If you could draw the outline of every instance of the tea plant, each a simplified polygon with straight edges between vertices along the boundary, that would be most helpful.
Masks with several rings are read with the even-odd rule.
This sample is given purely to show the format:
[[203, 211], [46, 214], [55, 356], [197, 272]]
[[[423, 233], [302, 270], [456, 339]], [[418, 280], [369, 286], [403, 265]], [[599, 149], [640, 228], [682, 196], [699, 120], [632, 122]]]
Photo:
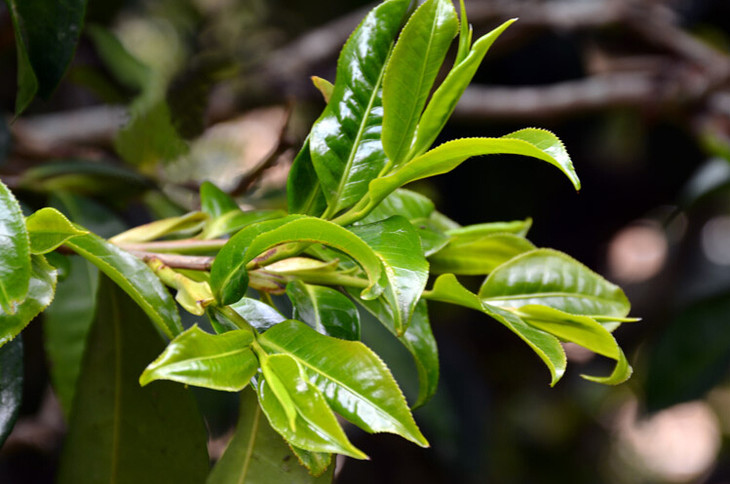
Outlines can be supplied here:
[[[409, 183], [451, 171], [469, 158], [493, 154], [525, 155], [556, 166], [578, 191], [580, 182], [565, 148], [551, 132], [528, 128], [496, 138], [467, 138], [433, 145], [493, 42], [514, 20], [510, 20], [474, 42], [462, 3], [460, 20], [450, 0], [428, 0], [414, 10], [409, 0], [387, 0], [371, 11], [348, 40], [339, 56], [335, 84], [316, 79], [328, 103], [293, 163], [287, 185], [288, 210], [241, 210], [233, 199], [209, 182], [200, 186], [201, 211], [149, 223], [105, 239], [72, 222], [55, 208], [44, 208], [26, 217], [6, 185], [0, 185], [2, 240], [0, 256], [0, 343], [9, 343], [53, 300], [59, 273], [79, 255], [101, 270], [95, 317], [77, 377], [57, 381], [57, 389], [70, 407], [69, 432], [60, 469], [60, 482], [122, 481], [143, 482], [224, 482], [306, 482], [332, 479], [332, 453], [362, 459], [368, 457], [350, 442], [337, 416], [370, 433], [391, 432], [424, 447], [429, 446], [388, 367], [360, 338], [360, 309], [372, 314], [411, 354], [418, 372], [419, 392], [413, 407], [425, 404], [435, 393], [439, 376], [437, 345], [429, 324], [428, 301], [438, 301], [468, 307], [505, 326], [531, 347], [548, 368], [553, 386], [567, 370], [563, 342], [575, 343], [616, 362], [610, 376], [583, 376], [598, 383], [618, 384], [630, 377], [631, 368], [611, 333], [628, 318], [630, 306], [622, 290], [563, 253], [534, 246], [526, 237], [530, 219], [462, 226], [440, 213], [429, 198], [403, 187]], [[204, 428], [185, 388], [158, 380], [242, 394], [240, 421], [226, 452], [208, 475]], [[210, 321], [211, 333], [196, 325], [184, 328], [177, 308]], [[435, 81], [455, 37], [458, 43], [453, 64], [437, 88]], [[471, 292], [459, 282], [457, 275], [487, 276], [477, 292]], [[286, 312], [275, 295], [289, 298], [293, 312]], [[282, 465], [292, 453], [303, 466]], [[6, 386], [12, 377], [4, 365], [2, 377]], [[12, 427], [11, 419], [5, 419], [4, 434]]]

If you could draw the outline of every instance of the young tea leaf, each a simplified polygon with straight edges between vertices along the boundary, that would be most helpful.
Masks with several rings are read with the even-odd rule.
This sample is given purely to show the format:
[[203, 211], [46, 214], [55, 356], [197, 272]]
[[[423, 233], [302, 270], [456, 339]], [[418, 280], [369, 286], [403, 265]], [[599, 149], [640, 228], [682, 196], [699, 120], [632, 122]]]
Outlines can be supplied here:
[[53, 208], [43, 208], [29, 216], [26, 220], [26, 225], [30, 241], [30, 249], [32, 254], [45, 254], [54, 250], [72, 237], [88, 233], [88, 231], [79, 229], [75, 226], [61, 213]]
[[6, 186], [0, 182], [0, 223], [0, 308], [6, 314], [16, 313], [17, 307], [25, 298], [28, 292], [31, 275], [30, 242], [22, 212], [16, 199]]
[[199, 231], [208, 218], [207, 214], [200, 212], [192, 212], [185, 215], [158, 220], [132, 228], [109, 239], [112, 242], [116, 244], [129, 243], [136, 243], [154, 240], [168, 235], [179, 234], [191, 235]]

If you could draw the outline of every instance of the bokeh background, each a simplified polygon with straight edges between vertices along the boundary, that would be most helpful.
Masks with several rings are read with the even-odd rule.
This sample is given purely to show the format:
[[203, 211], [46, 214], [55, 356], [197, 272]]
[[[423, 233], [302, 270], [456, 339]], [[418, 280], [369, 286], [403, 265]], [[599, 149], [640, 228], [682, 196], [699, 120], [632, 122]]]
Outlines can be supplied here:
[[[442, 376], [437, 397], [414, 414], [433, 446], [423, 450], [393, 436], [352, 433], [354, 442], [373, 458], [370, 462], [339, 461], [338, 483], [730, 483], [730, 134], [730, 3], [723, 0], [470, 0], [465, 3], [477, 37], [512, 17], [520, 18], [495, 44], [444, 133], [444, 139], [468, 136], [498, 136], [529, 125], [550, 129], [564, 141], [584, 185], [576, 194], [558, 171], [528, 159], [496, 156], [471, 160], [451, 174], [411, 187], [433, 197], [438, 209], [462, 224], [533, 217], [530, 239], [537, 245], [562, 250], [624, 287], [641, 322], [623, 325], [616, 334], [635, 369], [633, 380], [616, 388], [582, 381], [579, 374], [610, 370], [608, 363], [576, 348], [569, 348], [570, 369], [559, 385], [550, 389], [548, 372], [526, 345], [484, 315], [432, 303], [431, 320], [440, 347]], [[78, 201], [92, 227], [105, 236], [147, 220], [195, 208], [197, 186], [210, 179], [248, 205], [282, 206], [288, 164], [325, 103], [309, 79], [313, 74], [333, 81], [338, 50], [372, 3], [352, 0], [89, 0], [86, 23], [75, 58], [59, 88], [46, 99], [37, 99], [23, 116], [13, 122], [16, 78], [13, 28], [5, 5], [0, 8], [0, 175], [28, 208]], [[43, 349], [44, 321], [35, 321], [25, 333], [26, 375], [22, 417], [0, 453], [0, 482], [51, 483], [66, 424], [52, 393]], [[211, 432], [210, 453], [219, 456], [235, 418], [236, 403], [230, 396], [198, 392]], [[391, 366], [407, 393], [413, 395], [415, 372], [407, 356], [374, 321], [364, 322], [365, 338]], [[67, 161], [65, 170], [44, 171], [48, 161]]]

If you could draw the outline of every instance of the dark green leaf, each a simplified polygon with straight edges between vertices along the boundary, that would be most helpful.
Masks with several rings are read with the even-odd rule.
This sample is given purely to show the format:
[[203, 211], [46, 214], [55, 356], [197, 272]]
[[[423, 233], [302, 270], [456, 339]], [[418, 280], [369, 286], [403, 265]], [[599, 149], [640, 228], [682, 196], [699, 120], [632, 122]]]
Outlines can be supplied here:
[[93, 234], [89, 234], [75, 237], [66, 243], [72, 250], [95, 265], [121, 287], [145, 312], [161, 333], [171, 338], [182, 332], [182, 327], [178, 311], [174, 301], [168, 291], [148, 266], [138, 258]]
[[30, 241], [30, 249], [33, 254], [44, 254], [54, 250], [70, 238], [78, 235], [82, 235], [89, 232], [77, 228], [62, 214], [54, 208], [43, 208], [34, 213], [26, 219], [26, 225]]
[[485, 275], [490, 273], [498, 266], [516, 256], [534, 249], [534, 245], [525, 238], [510, 234], [494, 234], [481, 237], [466, 236], [468, 237], [452, 236], [450, 242], [443, 248], [429, 257], [432, 274], [449, 273], [469, 275]]
[[22, 401], [23, 385], [23, 343], [22, 338], [17, 338], [0, 348], [0, 448], [12, 430], [17, 419]]
[[300, 281], [296, 280], [289, 283], [286, 290], [293, 306], [293, 319], [305, 322], [320, 333], [347, 340], [360, 340], [360, 325], [359, 314], [354, 304], [343, 294], [334, 289], [328, 287], [306, 284]]
[[394, 216], [382, 221], [371, 224], [353, 227], [351, 230], [369, 245], [382, 261], [385, 270], [384, 275], [385, 281], [383, 295], [391, 308], [395, 331], [397, 335], [403, 334], [407, 328], [412, 314], [426, 284], [428, 277], [429, 267], [422, 250], [420, 238], [413, 226], [404, 218], [400, 216]]
[[15, 307], [16, 311], [10, 314], [0, 308], [0, 346], [4, 345], [17, 336], [26, 326], [34, 318], [50, 304], [54, 296], [56, 284], [56, 270], [46, 262], [43, 256], [35, 255], [31, 257], [32, 269], [27, 296], [20, 304]]
[[293, 161], [289, 174], [287, 182], [287, 197], [288, 211], [291, 213], [299, 213], [314, 216], [320, 216], [328, 206], [312, 161], [310, 150], [309, 137]]
[[211, 182], [206, 181], [201, 184], [200, 190], [201, 210], [212, 218], [216, 218], [232, 211], [239, 211], [240, 209], [237, 203], [227, 194]]
[[[259, 398], [262, 408], [273, 428], [292, 444], [300, 448], [315, 452], [338, 453], [359, 459], [366, 459], [367, 456], [351, 444], [338, 422], [321, 391], [309, 381], [296, 359], [287, 354], [273, 354], [260, 361], [265, 378], [259, 382]], [[293, 421], [288, 415], [287, 405], [292, 405], [295, 412]]]
[[[241, 391], [241, 402], [238, 423], [234, 434], [221, 458], [215, 465], [206, 482], [208, 484], [240, 484], [245, 483], [268, 484], [311, 484], [331, 482], [334, 466], [329, 466], [329, 459], [325, 465], [316, 468], [321, 475], [328, 466], [330, 471], [318, 478], [311, 476], [304, 467], [297, 464], [297, 459], [281, 436], [272, 429], [262, 412], [257, 400], [256, 394], [250, 387]], [[331, 454], [312, 454], [316, 456], [329, 455]], [[314, 471], [316, 467], [309, 467]]]
[[307, 372], [313, 383], [321, 390], [329, 405], [342, 416], [369, 432], [388, 432], [395, 433], [423, 447], [429, 445], [414, 422], [402, 393], [384, 363], [366, 346], [359, 342], [345, 341], [322, 335], [301, 322], [290, 320], [272, 327], [257, 340], [268, 351], [290, 355], [298, 361]]
[[382, 144], [391, 164], [397, 166], [406, 160], [413, 141], [417, 125], [442, 63], [452, 41], [458, 30], [458, 19], [451, 0], [428, 0], [415, 11], [402, 31], [388, 64], [383, 81], [383, 107]]
[[218, 335], [211, 335], [193, 326], [171, 341], [160, 356], [146, 367], [139, 379], [140, 384], [144, 386], [155, 380], [169, 380], [195, 386], [225, 391], [239, 391], [247, 385], [258, 370], [258, 361], [250, 348], [254, 338], [252, 331], [243, 329], [231, 331]]
[[331, 216], [358, 200], [366, 193], [369, 182], [378, 175], [387, 162], [380, 137], [383, 112], [382, 108], [381, 90], [386, 64], [392, 50], [394, 41], [411, 0], [388, 0], [370, 12], [346, 43], [339, 57], [335, 84], [331, 99], [323, 113], [313, 127], [310, 136], [310, 149], [312, 161], [328, 204], [326, 215]]
[[76, 484], [110, 482], [203, 482], [208, 472], [208, 458], [205, 444], [207, 435], [191, 394], [180, 385], [169, 382], [158, 382], [146, 388], [139, 387], [138, 378], [146, 365], [163, 350], [164, 345], [147, 320], [146, 316], [129, 298], [107, 279], [103, 278], [100, 284], [96, 318], [92, 327], [75, 398], [69, 426], [70, 431], [64, 447], [58, 479], [60, 484]]
[[470, 42], [471, 36], [471, 28], [466, 35], [463, 30], [466, 26], [465, 15], [462, 9], [462, 31], [460, 38], [459, 50], [463, 53], [465, 59], [461, 60], [457, 54], [457, 63], [448, 74], [440, 86], [434, 93], [419, 122], [411, 149], [410, 157], [420, 155], [430, 148], [450, 117], [463, 93], [475, 74], [487, 52], [493, 43], [501, 34], [515, 19], [509, 20], [476, 41], [471, 49], [462, 42]]
[[495, 269], [485, 281], [479, 292], [479, 297], [490, 305], [508, 308], [516, 308], [531, 304], [548, 306], [571, 314], [593, 316], [612, 316], [621, 318], [627, 315], [630, 309], [630, 305], [622, 290], [575, 260], [560, 252], [548, 249], [538, 249], [518, 256]]
[[16, 199], [6, 186], [0, 182], [0, 223], [0, 308], [6, 314], [12, 314], [16, 312], [17, 307], [25, 298], [28, 293], [31, 274], [30, 243], [22, 211]]

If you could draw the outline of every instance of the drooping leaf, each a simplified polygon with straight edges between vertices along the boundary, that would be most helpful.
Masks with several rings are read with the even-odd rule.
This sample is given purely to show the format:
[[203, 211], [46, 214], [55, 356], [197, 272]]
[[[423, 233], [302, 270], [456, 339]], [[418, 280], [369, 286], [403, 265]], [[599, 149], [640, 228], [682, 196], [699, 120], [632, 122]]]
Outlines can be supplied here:
[[450, 45], [458, 30], [458, 19], [451, 0], [427, 0], [415, 11], [402, 31], [388, 64], [383, 81], [383, 111], [382, 142], [384, 150], [393, 166], [397, 166], [406, 160], [414, 138], [416, 128], [437, 75]]
[[206, 431], [191, 394], [180, 385], [170, 382], [158, 382], [146, 388], [139, 387], [138, 377], [148, 363], [162, 351], [164, 345], [139, 307], [105, 277], [100, 282], [97, 314], [91, 331], [70, 419], [70, 431], [64, 447], [58, 478], [60, 484], [77, 484], [107, 482], [203, 482], [208, 472], [208, 459], [206, 447]]
[[419, 391], [417, 399], [412, 408], [420, 407], [432, 398], [436, 391], [440, 372], [437, 344], [430, 325], [426, 301], [422, 299], [417, 305], [408, 328], [402, 335], [398, 336], [394, 327], [390, 309], [388, 305], [382, 297], [371, 301], [363, 301], [356, 297], [356, 301], [372, 314], [402, 343], [412, 356], [417, 370], [419, 381]]
[[34, 255], [31, 259], [31, 276], [26, 297], [20, 304], [15, 307], [15, 312], [9, 313], [0, 308], [0, 347], [4, 345], [17, 336], [27, 325], [33, 319], [51, 303], [55, 293], [57, 273], [55, 269], [40, 255]]
[[567, 361], [564, 351], [559, 341], [555, 336], [529, 325], [515, 314], [499, 307], [484, 303], [475, 295], [462, 286], [453, 274], [445, 274], [438, 277], [434, 284], [433, 288], [429, 293], [429, 299], [460, 305], [485, 313], [503, 324], [517, 335], [531, 347], [547, 366], [552, 376], [551, 385], [555, 385], [565, 372]]
[[158, 239], [164, 236], [176, 234], [183, 234], [192, 235], [200, 230], [208, 217], [205, 213], [199, 212], [191, 212], [183, 216], [167, 218], [140, 225], [117, 235], [111, 238], [110, 241], [116, 244], [145, 242]]
[[[359, 459], [367, 459], [367, 456], [351, 444], [338, 422], [319, 388], [309, 381], [296, 359], [287, 354], [274, 354], [260, 361], [266, 378], [259, 382], [259, 401], [272, 427], [288, 441], [299, 448], [315, 452], [338, 453]], [[283, 405], [280, 392], [284, 391], [288, 400], [294, 405], [296, 422], [293, 426], [282, 411]], [[272, 378], [274, 374], [280, 385], [279, 391], [273, 391]]]
[[516, 19], [511, 19], [477, 40], [471, 49], [464, 42], [471, 42], [471, 29], [468, 33], [464, 32], [466, 21], [464, 12], [462, 9], [462, 31], [460, 38], [459, 51], [464, 53], [464, 59], [460, 60], [457, 53], [457, 62], [433, 95], [428, 105], [423, 112], [415, 134], [414, 141], [409, 156], [417, 156], [429, 149], [448, 121], [464, 91], [471, 81], [487, 52], [493, 43]]
[[330, 406], [343, 417], [369, 432], [388, 432], [395, 433], [421, 446], [429, 445], [415, 424], [402, 393], [384, 363], [366, 346], [359, 342], [341, 340], [322, 335], [301, 322], [291, 320], [278, 324], [259, 337], [258, 341], [267, 351], [291, 355], [304, 368], [312, 381], [320, 390]]
[[81, 33], [87, 0], [72, 0], [61, 2], [50, 0], [41, 0], [30, 2], [14, 0], [5, 0], [14, 26], [18, 58], [18, 95], [16, 99], [16, 116], [23, 112], [37, 92], [41, 96], [47, 99], [55, 89], [66, 71], [75, 51], [78, 40]]
[[80, 229], [73, 225], [65, 216], [55, 209], [47, 207], [41, 209], [34, 213], [26, 219], [26, 225], [29, 236], [31, 253], [36, 254], [45, 254], [54, 250], [70, 238], [78, 235], [82, 235], [89, 232]]
[[286, 291], [293, 305], [293, 318], [306, 323], [314, 329], [323, 334], [342, 339], [358, 341], [360, 337], [360, 321], [357, 309], [350, 299], [338, 291], [329, 287], [307, 284], [297, 280], [288, 283]]
[[287, 185], [287, 197], [288, 211], [291, 213], [299, 213], [314, 216], [319, 216], [323, 213], [327, 206], [327, 201], [325, 197], [312, 161], [310, 150], [309, 138], [308, 137], [303, 146], [293, 162], [288, 176]]
[[481, 237], [469, 237], [452, 236], [450, 242], [443, 248], [429, 257], [432, 273], [438, 274], [447, 273], [470, 275], [485, 275], [491, 273], [496, 267], [518, 255], [535, 249], [534, 245], [525, 238], [510, 234], [494, 234]]
[[312, 162], [328, 204], [327, 215], [333, 215], [360, 199], [365, 194], [369, 182], [378, 175], [387, 162], [380, 138], [383, 112], [382, 108], [381, 89], [387, 61], [393, 48], [393, 43], [410, 3], [410, 0], [388, 0], [371, 11], [345, 44], [339, 57], [335, 84], [330, 101], [321, 116], [313, 126], [309, 141]]
[[286, 320], [284, 316], [271, 306], [256, 299], [245, 297], [234, 303], [229, 306], [258, 331], [262, 332], [277, 324]]
[[0, 308], [6, 314], [12, 314], [16, 312], [17, 307], [25, 298], [28, 293], [31, 274], [30, 244], [24, 218], [19, 204], [8, 188], [0, 182], [0, 223]]
[[[247, 387], [241, 393], [241, 400], [238, 423], [234, 434], [225, 451], [213, 468], [206, 482], [208, 484], [240, 484], [244, 483], [275, 484], [287, 483], [296, 484], [322, 484], [331, 482], [334, 466], [325, 465], [317, 468], [311, 467], [312, 471], [317, 470], [320, 477], [316, 478], [309, 474], [306, 468], [297, 464], [297, 459], [290, 448], [280, 435], [271, 428], [258, 403], [255, 391]], [[319, 456], [328, 454], [314, 454]], [[324, 472], [329, 467], [329, 472]]]
[[0, 348], [0, 446], [2, 446], [13, 428], [17, 419], [22, 401], [23, 379], [23, 343], [22, 338], [17, 338]]
[[526, 129], [498, 138], [466, 138], [449, 141], [415, 158], [390, 174], [373, 180], [370, 184], [368, 192], [371, 203], [377, 204], [396, 189], [408, 183], [425, 178], [449, 172], [470, 157], [493, 154], [513, 154], [533, 157], [547, 162], [559, 168], [571, 181], [577, 190], [581, 187], [571, 161], [560, 140], [548, 131], [535, 129]]
[[621, 318], [627, 315], [630, 309], [630, 305], [622, 290], [575, 260], [566, 255], [552, 249], [538, 249], [518, 256], [495, 269], [485, 281], [479, 291], [479, 297], [490, 305], [508, 308], [516, 308], [531, 304], [548, 306], [571, 314], [593, 316], [613, 316]]
[[169, 380], [195, 386], [225, 391], [239, 391], [247, 385], [258, 370], [258, 361], [250, 348], [254, 338], [252, 331], [243, 329], [231, 331], [218, 335], [212, 335], [203, 331], [194, 325], [171, 341], [160, 356], [147, 366], [139, 378], [140, 385], [144, 386], [155, 380]]
[[416, 305], [426, 284], [428, 277], [429, 266], [422, 251], [420, 237], [412, 225], [404, 218], [400, 216], [395, 216], [372, 224], [353, 227], [351, 230], [369, 245], [382, 261], [384, 269], [384, 276], [387, 282], [383, 282], [384, 290], [383, 294], [392, 310], [392, 317], [396, 334], [401, 335], [407, 328]]
[[123, 289], [145, 312], [161, 333], [171, 338], [182, 332], [182, 327], [178, 311], [172, 296], [148, 266], [138, 258], [93, 234], [88, 234], [75, 237], [65, 242], [71, 249], [95, 265]]

